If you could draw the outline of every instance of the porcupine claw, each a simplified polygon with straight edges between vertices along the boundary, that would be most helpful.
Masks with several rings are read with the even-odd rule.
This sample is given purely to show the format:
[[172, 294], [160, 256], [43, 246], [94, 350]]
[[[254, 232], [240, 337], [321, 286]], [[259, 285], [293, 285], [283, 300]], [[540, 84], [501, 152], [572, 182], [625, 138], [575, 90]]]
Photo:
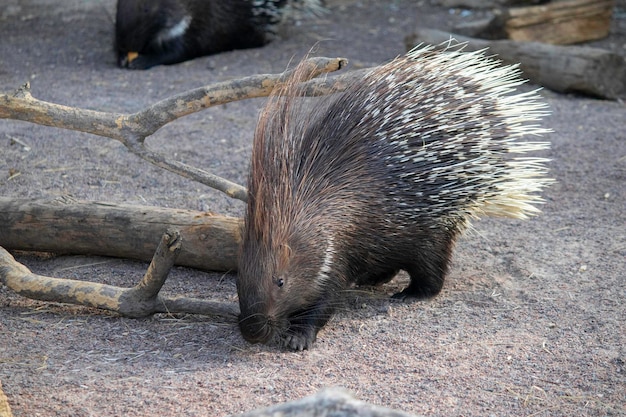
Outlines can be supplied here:
[[316, 339], [316, 331], [312, 329], [305, 329], [307, 330], [301, 333], [289, 333], [285, 335], [281, 342], [281, 346], [295, 351], [299, 351], [308, 350], [312, 346]]

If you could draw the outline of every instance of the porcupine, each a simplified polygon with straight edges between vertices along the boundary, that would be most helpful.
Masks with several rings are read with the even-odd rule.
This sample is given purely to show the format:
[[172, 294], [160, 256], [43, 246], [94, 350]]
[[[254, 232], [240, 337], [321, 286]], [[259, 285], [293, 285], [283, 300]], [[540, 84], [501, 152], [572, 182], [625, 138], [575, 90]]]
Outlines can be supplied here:
[[277, 26], [286, 15], [296, 15], [291, 11], [298, 10], [311, 14], [319, 14], [323, 12], [323, 0], [127, 0], [117, 0], [115, 47], [118, 55], [118, 63], [120, 67], [132, 69], [146, 69], [158, 65], [178, 63], [198, 57], [236, 49], [253, 48], [263, 46], [274, 37]]
[[524, 140], [524, 136], [550, 132], [537, 124], [548, 112], [537, 91], [518, 93], [515, 88], [523, 82], [516, 67], [505, 67], [482, 52], [467, 53], [455, 47], [440, 51], [432, 47], [420, 47], [403, 56], [372, 70], [340, 92], [321, 99], [312, 109], [303, 110], [297, 76], [275, 93], [262, 112], [255, 132], [248, 186], [248, 199], [237, 281], [240, 309], [239, 326], [246, 341], [266, 343], [277, 341], [285, 347], [297, 350], [309, 348], [334, 311], [338, 295], [352, 285], [372, 285], [390, 281], [400, 269], [409, 272], [410, 284], [394, 298], [429, 298], [441, 292], [455, 240], [468, 226], [471, 219], [486, 214], [523, 219], [540, 211], [533, 205], [543, 200], [536, 194], [549, 184], [544, 158], [524, 156], [527, 152], [549, 148], [548, 142]]

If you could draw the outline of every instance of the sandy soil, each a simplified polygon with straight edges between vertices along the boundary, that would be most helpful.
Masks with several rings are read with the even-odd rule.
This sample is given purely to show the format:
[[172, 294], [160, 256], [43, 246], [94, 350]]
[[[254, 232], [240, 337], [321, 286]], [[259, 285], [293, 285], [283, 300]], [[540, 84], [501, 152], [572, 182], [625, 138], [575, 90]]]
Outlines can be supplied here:
[[[552, 128], [551, 173], [558, 183], [546, 190], [542, 216], [526, 222], [492, 219], [475, 222], [475, 230], [459, 242], [450, 274], [442, 294], [430, 301], [405, 304], [387, 299], [407, 281], [401, 277], [378, 290], [351, 297], [342, 311], [320, 333], [314, 350], [296, 353], [246, 343], [234, 326], [195, 316], [174, 317], [160, 315], [138, 321], [86, 308], [31, 301], [0, 287], [0, 379], [15, 416], [81, 416], [228, 415], [309, 395], [326, 386], [344, 386], [364, 401], [430, 416], [626, 416], [626, 111], [625, 104], [542, 91], [553, 112], [546, 124]], [[380, 63], [404, 52], [403, 38], [416, 24], [446, 29], [457, 16], [422, 1], [330, 1], [333, 14], [288, 30], [283, 38], [262, 49], [232, 52], [140, 73], [116, 69], [112, 48], [114, 0], [5, 0], [0, 8], [0, 91], [10, 91], [29, 80], [35, 97], [63, 104], [106, 111], [132, 112], [175, 93], [225, 79], [259, 73], [281, 72], [294, 57], [298, 58], [317, 42], [318, 55], [348, 57], [353, 69]], [[79, 199], [133, 203], [206, 210], [240, 216], [244, 205], [136, 159], [115, 141], [93, 136], [7, 120], [0, 122], [0, 195], [46, 199], [69, 194]], [[252, 100], [209, 110], [174, 122], [151, 137], [151, 146], [237, 182], [244, 184], [255, 120], [263, 100]], [[43, 258], [18, 253], [17, 259], [38, 273], [130, 286], [143, 274], [145, 263], [95, 257], [64, 256]], [[234, 276], [175, 268], [164, 290], [169, 293], [236, 301]], [[621, 1], [610, 38], [596, 44], [626, 54], [626, 9]]]

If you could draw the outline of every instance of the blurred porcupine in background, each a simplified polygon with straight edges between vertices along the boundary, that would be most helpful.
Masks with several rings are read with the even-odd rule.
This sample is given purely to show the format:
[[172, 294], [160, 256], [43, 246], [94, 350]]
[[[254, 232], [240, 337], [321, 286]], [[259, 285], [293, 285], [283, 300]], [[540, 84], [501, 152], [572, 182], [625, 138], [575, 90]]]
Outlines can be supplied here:
[[[455, 47], [442, 51], [424, 46], [373, 70], [349, 85], [345, 91], [317, 99], [313, 108], [306, 108], [299, 92], [301, 76], [295, 76], [271, 98], [261, 115], [255, 135], [248, 183], [249, 191], [237, 281], [241, 314], [239, 324], [243, 335], [249, 342], [278, 342], [291, 349], [308, 349], [335, 309], [339, 294], [351, 285], [378, 284], [391, 280], [400, 269], [410, 274], [410, 285], [394, 297], [432, 297], [441, 291], [456, 238], [467, 228], [471, 219], [484, 215], [503, 216], [524, 219], [539, 212], [534, 205], [542, 199], [536, 194], [549, 184], [544, 158], [525, 156], [528, 152], [548, 149], [550, 143], [525, 139], [549, 132], [537, 123], [548, 113], [537, 91], [521, 93], [514, 91], [523, 81], [517, 67], [505, 67], [482, 52], [465, 53]], [[295, 74], [305, 71], [301, 65]]]
[[275, 34], [277, 26], [286, 16], [295, 15], [294, 11], [312, 15], [319, 15], [325, 10], [323, 0], [118, 0], [116, 16], [115, 46], [120, 67], [132, 69], [145, 69], [158, 65], [178, 63], [198, 57], [236, 49], [260, 47], [271, 41]]

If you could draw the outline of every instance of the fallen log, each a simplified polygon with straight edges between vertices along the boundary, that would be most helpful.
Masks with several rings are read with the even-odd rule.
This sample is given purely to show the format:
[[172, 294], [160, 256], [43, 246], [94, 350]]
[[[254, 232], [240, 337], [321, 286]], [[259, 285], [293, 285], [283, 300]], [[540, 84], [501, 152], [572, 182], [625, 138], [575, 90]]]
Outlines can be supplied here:
[[555, 1], [541, 5], [522, 7], [513, 7], [504, 12], [504, 30], [509, 39], [519, 41], [532, 41], [565, 45], [605, 38], [609, 33], [612, 12], [614, 5], [614, 0], [566, 0], [562, 1]]
[[183, 243], [175, 264], [207, 271], [236, 271], [238, 249], [241, 238], [240, 231], [241, 219], [197, 211], [97, 202], [87, 202], [64, 199], [50, 200], [29, 200], [0, 197], [0, 245], [8, 249], [47, 252], [58, 254], [70, 254], [99, 255], [148, 261], [152, 258], [160, 238], [166, 230], [173, 228], [179, 230]]
[[626, 57], [602, 49], [576, 46], [561, 46], [532, 42], [519, 42], [507, 40], [490, 41], [462, 36], [432, 29], [418, 29], [406, 39], [407, 50], [419, 43], [442, 44], [454, 39], [459, 42], [468, 42], [464, 50], [471, 51], [489, 48], [489, 52], [495, 54], [506, 64], [519, 64], [524, 76], [533, 82], [558, 92], [584, 94], [600, 98], [617, 99], [626, 97]]
[[[453, 32], [482, 39], [508, 39], [517, 41], [536, 42], [565, 45], [580, 43], [604, 38], [609, 35], [614, 5], [614, 0], [561, 0], [538, 5], [529, 2], [525, 5], [519, 4], [511, 4], [507, 6], [521, 6], [519, 7], [502, 7], [506, 4], [492, 4], [491, 10], [486, 10], [481, 13], [476, 13], [477, 17], [469, 20], [465, 19], [456, 23], [452, 29]], [[480, 0], [481, 5], [475, 4], [470, 8], [486, 8], [485, 2]]]

